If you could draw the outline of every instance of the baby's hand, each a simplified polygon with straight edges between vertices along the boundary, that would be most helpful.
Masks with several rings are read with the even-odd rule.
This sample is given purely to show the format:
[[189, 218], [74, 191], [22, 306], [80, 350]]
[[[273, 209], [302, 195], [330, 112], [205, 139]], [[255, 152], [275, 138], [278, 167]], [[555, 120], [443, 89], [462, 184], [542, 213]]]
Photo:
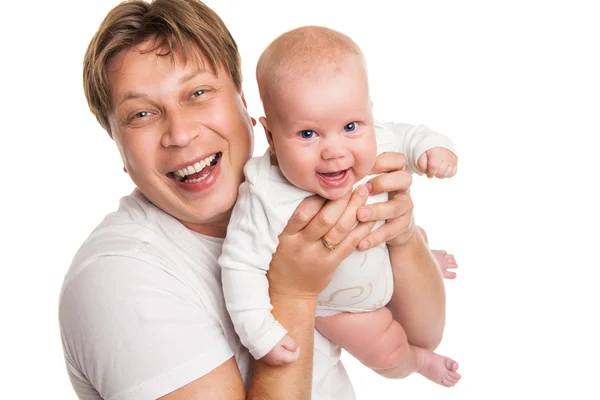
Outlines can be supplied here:
[[449, 178], [455, 175], [457, 171], [457, 157], [453, 152], [445, 148], [437, 147], [429, 150], [424, 153], [418, 158], [417, 163], [418, 168], [430, 178], [436, 177], [440, 179]]
[[267, 364], [276, 366], [280, 365], [289, 364], [294, 362], [298, 360], [300, 350], [294, 339], [292, 339], [287, 333], [277, 344], [276, 346], [263, 357], [259, 359]]

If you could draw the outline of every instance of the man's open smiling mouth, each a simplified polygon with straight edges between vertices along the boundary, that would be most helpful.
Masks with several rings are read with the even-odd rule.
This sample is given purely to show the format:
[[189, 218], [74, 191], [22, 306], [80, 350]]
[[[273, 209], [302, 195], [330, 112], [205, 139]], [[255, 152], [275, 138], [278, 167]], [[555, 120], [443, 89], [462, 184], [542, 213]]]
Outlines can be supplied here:
[[183, 183], [197, 183], [201, 182], [209, 176], [218, 162], [222, 154], [220, 151], [207, 157], [188, 166], [179, 169], [173, 172], [168, 173], [169, 176]]

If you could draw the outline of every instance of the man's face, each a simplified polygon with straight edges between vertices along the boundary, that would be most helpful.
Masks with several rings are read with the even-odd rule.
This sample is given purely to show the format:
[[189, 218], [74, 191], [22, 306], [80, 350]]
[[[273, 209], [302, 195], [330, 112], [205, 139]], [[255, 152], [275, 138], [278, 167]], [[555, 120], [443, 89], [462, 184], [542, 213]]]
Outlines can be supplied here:
[[293, 185], [332, 200], [338, 199], [353, 189], [353, 185], [369, 173], [375, 162], [377, 150], [366, 72], [359, 62], [349, 62], [342, 71], [328, 72], [318, 78], [295, 79], [282, 83], [270, 100], [274, 104], [265, 104], [265, 109], [271, 111], [266, 122], [270, 134], [269, 141], [276, 154], [278, 164], [283, 174]]
[[243, 167], [252, 154], [252, 121], [248, 115], [242, 93], [238, 92], [229, 73], [221, 68], [215, 72], [205, 63], [197, 63], [193, 57], [184, 62], [181, 52], [175, 50], [174, 57], [158, 56], [156, 51], [143, 53], [152, 43], [146, 42], [134, 48], [124, 50], [114, 56], [108, 63], [108, 75], [114, 107], [109, 119], [111, 130], [126, 169], [134, 183], [149, 200], [193, 230], [215, 236], [223, 236], [243, 177]]

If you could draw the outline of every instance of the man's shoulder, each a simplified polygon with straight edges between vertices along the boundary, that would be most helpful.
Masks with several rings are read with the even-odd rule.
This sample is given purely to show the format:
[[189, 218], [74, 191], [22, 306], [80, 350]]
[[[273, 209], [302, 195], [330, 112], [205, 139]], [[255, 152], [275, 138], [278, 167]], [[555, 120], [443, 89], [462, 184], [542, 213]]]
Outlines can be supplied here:
[[200, 274], [188, 273], [187, 269], [197, 267], [208, 271], [208, 277], [214, 276], [215, 248], [211, 243], [204, 243], [195, 237], [193, 233], [174, 218], [149, 202], [141, 193], [135, 191], [130, 195], [122, 198], [118, 210], [107, 215], [82, 244], [73, 259], [63, 285], [66, 285], [84, 270], [90, 268], [103, 269], [115, 274], [120, 272], [110, 265], [134, 265], [157, 269], [175, 275], [184, 275], [182, 279], [197, 278]]
[[[65, 357], [74, 374], [85, 376], [84, 383], [91, 382], [102, 395], [116, 391], [122, 393], [140, 387], [140, 382], [147, 382], [145, 390], [150, 391], [159, 380], [168, 392], [180, 386], [167, 380], [174, 376], [169, 371], [184, 367], [195, 377], [203, 375], [231, 357], [239, 346], [224, 303], [216, 257], [221, 245], [218, 239], [199, 237], [174, 218], [158, 209], [144, 198], [136, 194], [123, 198], [117, 211], [108, 215], [81, 246], [64, 280], [58, 303], [59, 324]], [[149, 392], [146, 398], [160, 397]], [[196, 361], [190, 364], [193, 354]]]
[[154, 206], [140, 194], [135, 192], [120, 199], [119, 209], [106, 215], [102, 221], [89, 235], [81, 245], [72, 261], [71, 268], [67, 275], [71, 274], [92, 259], [111, 256], [118, 257], [134, 257], [141, 249], [158, 240], [158, 209]]

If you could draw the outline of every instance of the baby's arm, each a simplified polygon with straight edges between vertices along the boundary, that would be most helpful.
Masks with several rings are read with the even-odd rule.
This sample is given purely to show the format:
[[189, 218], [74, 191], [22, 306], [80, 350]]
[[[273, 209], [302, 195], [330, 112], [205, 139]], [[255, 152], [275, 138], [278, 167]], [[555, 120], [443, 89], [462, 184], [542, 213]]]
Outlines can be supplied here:
[[397, 146], [397, 150], [403, 153], [407, 159], [407, 169], [412, 172], [420, 175], [425, 174], [429, 177], [446, 178], [454, 176], [457, 170], [457, 158], [452, 141], [447, 137], [439, 133], [432, 131], [424, 125], [416, 125], [387, 123], [382, 125], [389, 129], [392, 129], [396, 139]]
[[286, 330], [276, 321], [271, 312], [268, 283], [266, 273], [278, 243], [278, 235], [284, 227], [278, 227], [278, 220], [270, 218], [262, 197], [251, 183], [245, 182], [240, 186], [238, 199], [234, 207], [219, 262], [222, 272], [223, 290], [226, 304], [236, 331], [243, 345], [248, 348], [254, 359], [261, 359], [286, 335]]

